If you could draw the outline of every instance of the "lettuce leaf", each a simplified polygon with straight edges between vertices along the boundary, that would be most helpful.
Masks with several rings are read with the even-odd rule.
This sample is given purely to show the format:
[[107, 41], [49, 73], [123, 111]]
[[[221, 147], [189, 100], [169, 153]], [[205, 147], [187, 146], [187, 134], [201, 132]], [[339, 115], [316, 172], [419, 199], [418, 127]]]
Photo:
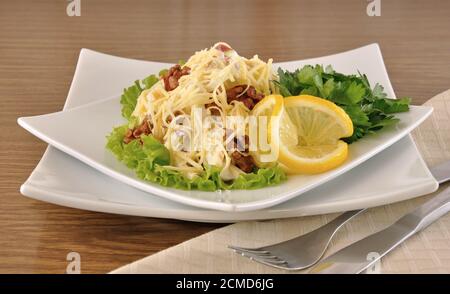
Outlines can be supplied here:
[[159, 78], [155, 75], [151, 75], [141, 81], [137, 80], [134, 83], [134, 85], [124, 89], [121, 98], [120, 102], [122, 106], [122, 116], [128, 120], [131, 118], [131, 115], [134, 110], [136, 106], [137, 100], [143, 90], [151, 88], [154, 84], [158, 82]]
[[191, 179], [187, 178], [180, 172], [165, 168], [164, 166], [170, 164], [170, 154], [167, 148], [152, 136], [141, 135], [142, 145], [137, 139], [127, 144], [123, 143], [123, 139], [128, 128], [128, 124], [114, 128], [108, 137], [106, 147], [122, 162], [129, 168], [133, 169], [138, 177], [144, 180], [160, 184], [164, 186], [187, 190], [215, 191], [221, 189], [256, 189], [278, 184], [287, 179], [283, 170], [278, 167], [257, 169], [254, 173], [243, 174], [231, 182], [224, 182], [219, 176], [221, 169], [215, 166], [206, 166], [204, 173]]

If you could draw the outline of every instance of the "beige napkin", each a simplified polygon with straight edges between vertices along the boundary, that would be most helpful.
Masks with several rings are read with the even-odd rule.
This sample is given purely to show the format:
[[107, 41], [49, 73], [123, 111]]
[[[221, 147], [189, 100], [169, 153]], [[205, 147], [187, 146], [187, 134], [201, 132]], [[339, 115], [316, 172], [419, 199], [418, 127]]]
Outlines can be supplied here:
[[[324, 215], [275, 220], [261, 222], [257, 221], [236, 223], [210, 232], [117, 269], [111, 273], [282, 273], [286, 271], [276, 269], [253, 262], [236, 254], [226, 247], [230, 244], [253, 247], [284, 240], [309, 232], [333, 219], [337, 214]], [[447, 214], [423, 231], [413, 236], [382, 259], [380, 269], [382, 273], [450, 273], [450, 214]], [[424, 104], [434, 106], [434, 111], [431, 117], [413, 132], [413, 136], [429, 167], [445, 160], [450, 160], [450, 90], [434, 97]], [[337, 233], [326, 255], [331, 254], [345, 246], [379, 230], [394, 222], [399, 217], [412, 210], [433, 195], [430, 195], [414, 199], [371, 209], [350, 222]]]

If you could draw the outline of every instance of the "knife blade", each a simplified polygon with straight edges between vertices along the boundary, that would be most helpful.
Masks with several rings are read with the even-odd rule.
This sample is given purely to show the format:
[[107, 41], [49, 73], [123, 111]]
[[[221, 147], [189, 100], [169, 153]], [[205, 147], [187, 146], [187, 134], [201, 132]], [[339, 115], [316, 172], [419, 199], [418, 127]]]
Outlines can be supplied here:
[[[333, 273], [360, 273], [372, 266], [377, 261], [404, 241], [417, 232], [423, 229], [445, 214], [450, 211], [450, 186], [429, 200], [412, 212], [407, 214], [385, 229], [360, 240], [338, 251], [315, 265], [309, 272], [318, 274]], [[450, 161], [430, 169], [430, 170], [440, 184], [449, 180], [450, 170]]]

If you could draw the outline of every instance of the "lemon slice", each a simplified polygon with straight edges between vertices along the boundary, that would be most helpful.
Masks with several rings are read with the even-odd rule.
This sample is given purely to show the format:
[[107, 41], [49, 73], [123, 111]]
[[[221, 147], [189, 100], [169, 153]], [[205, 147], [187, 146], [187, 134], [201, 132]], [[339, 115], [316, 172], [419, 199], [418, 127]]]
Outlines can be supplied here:
[[278, 136], [272, 139], [270, 130], [272, 122], [278, 123], [280, 117], [283, 112], [283, 104], [284, 98], [280, 95], [268, 95], [259, 102], [258, 102], [250, 113], [255, 119], [256, 126], [250, 126], [250, 144], [255, 148], [250, 147], [250, 153], [258, 167], [266, 167], [277, 163], [278, 156]]
[[[345, 161], [348, 155], [348, 145], [339, 138], [351, 136], [353, 132], [353, 125], [351, 120], [344, 110], [335, 104], [325, 99], [307, 95], [302, 95], [298, 96], [290, 97], [284, 99], [284, 107], [280, 115], [276, 117], [272, 117], [270, 128], [272, 145], [279, 147], [279, 161], [288, 173], [300, 173], [311, 174], [324, 172], [340, 165]], [[273, 139], [278, 136], [277, 144]]]
[[265, 97], [262, 100], [257, 103], [251, 112], [251, 115], [258, 117], [259, 116], [266, 116], [270, 118], [271, 116], [275, 116], [279, 115], [282, 109], [283, 105], [283, 97], [280, 95], [269, 95]]

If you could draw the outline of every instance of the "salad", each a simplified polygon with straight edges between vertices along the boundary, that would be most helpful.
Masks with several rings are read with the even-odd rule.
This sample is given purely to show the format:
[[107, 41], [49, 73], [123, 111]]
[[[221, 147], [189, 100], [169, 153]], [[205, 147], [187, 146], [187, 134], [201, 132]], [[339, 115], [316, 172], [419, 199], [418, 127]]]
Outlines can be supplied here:
[[263, 61], [256, 55], [249, 59], [241, 56], [226, 43], [220, 42], [209, 48], [197, 52], [186, 61], [136, 82], [131, 86], [125, 89], [121, 97], [122, 115], [128, 123], [114, 128], [107, 138], [106, 147], [124, 164], [135, 171], [139, 178], [168, 187], [209, 191], [236, 189], [255, 189], [278, 184], [287, 179], [290, 174], [311, 174], [325, 172], [342, 164], [348, 156], [348, 145], [387, 126], [397, 123], [394, 113], [408, 111], [410, 98], [395, 99], [387, 98], [382, 86], [377, 84], [372, 88], [365, 74], [347, 75], [336, 72], [331, 66], [307, 65], [294, 71], [273, 70], [272, 59]]

